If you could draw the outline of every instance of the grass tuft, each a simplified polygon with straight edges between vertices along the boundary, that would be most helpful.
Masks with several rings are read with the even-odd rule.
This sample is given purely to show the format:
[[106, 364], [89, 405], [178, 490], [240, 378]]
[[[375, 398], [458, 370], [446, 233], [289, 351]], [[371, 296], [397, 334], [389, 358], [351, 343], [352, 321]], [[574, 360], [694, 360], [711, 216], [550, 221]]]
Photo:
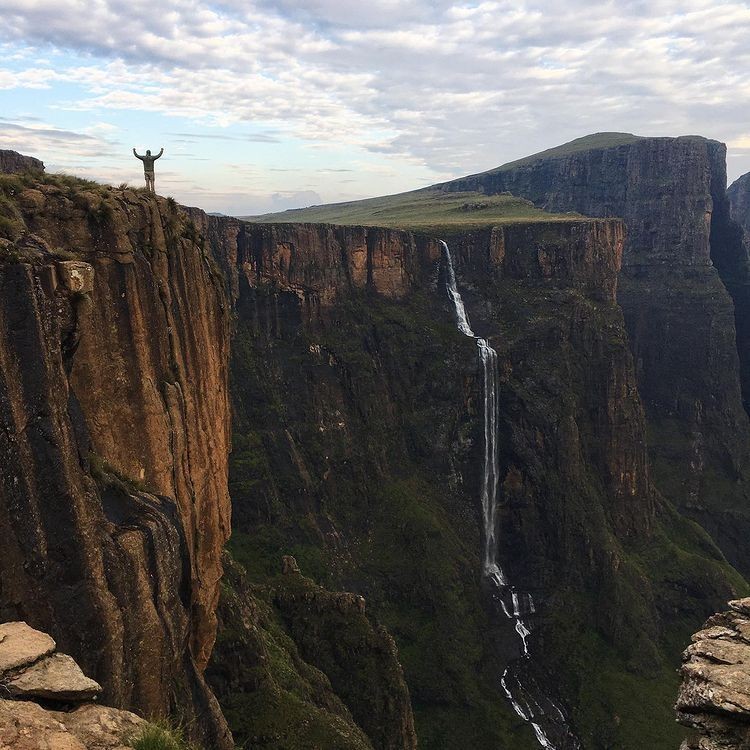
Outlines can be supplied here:
[[132, 750], [198, 750], [198, 748], [187, 740], [182, 729], [178, 727], [173, 727], [164, 723], [149, 723], [131, 742]]

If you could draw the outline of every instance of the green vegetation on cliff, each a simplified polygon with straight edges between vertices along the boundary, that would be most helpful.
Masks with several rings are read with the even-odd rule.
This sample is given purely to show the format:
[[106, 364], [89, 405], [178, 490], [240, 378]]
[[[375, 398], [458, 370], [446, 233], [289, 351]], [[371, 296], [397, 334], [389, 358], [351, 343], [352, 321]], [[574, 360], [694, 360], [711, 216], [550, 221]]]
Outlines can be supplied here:
[[[513, 639], [488, 612], [480, 585], [478, 484], [481, 456], [481, 386], [474, 343], [456, 331], [452, 313], [438, 290], [424, 289], [398, 302], [359, 292], [343, 295], [333, 307], [308, 314], [296, 295], [270, 287], [241, 288], [232, 372], [235, 425], [231, 478], [236, 531], [229, 545], [256, 585], [271, 586], [282, 554], [295, 554], [304, 571], [329, 588], [353, 591], [366, 597], [367, 611], [395, 637], [411, 696], [420, 748], [536, 746], [530, 729], [513, 714], [498, 685]], [[583, 290], [542, 282], [497, 279], [481, 272], [462, 276], [461, 283], [476, 329], [491, 336], [499, 354], [502, 503], [502, 559], [519, 589], [532, 590], [543, 608], [532, 639], [543, 682], [556, 675], [548, 690], [565, 696], [576, 727], [588, 747], [668, 749], [678, 745], [683, 732], [671, 719], [679, 654], [691, 632], [723, 600], [746, 587], [703, 532], [657, 499], [647, 479], [643, 425], [621, 313], [613, 303], [590, 299]]]

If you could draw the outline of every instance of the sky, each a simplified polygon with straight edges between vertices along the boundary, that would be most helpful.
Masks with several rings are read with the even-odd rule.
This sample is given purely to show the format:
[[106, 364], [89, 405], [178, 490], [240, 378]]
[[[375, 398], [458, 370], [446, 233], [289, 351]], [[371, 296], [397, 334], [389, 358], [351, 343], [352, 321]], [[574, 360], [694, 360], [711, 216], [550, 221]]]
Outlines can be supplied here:
[[750, 2], [644, 0], [613, 2], [529, 2], [429, 0], [226, 0], [211, 3], [189, 0], [0, 0], [0, 146], [41, 157], [49, 169], [116, 184], [142, 184], [142, 165], [132, 156], [132, 148], [166, 151], [157, 165], [157, 192], [207, 210], [242, 215], [399, 192], [486, 169], [595, 131], [620, 131], [646, 135], [701, 134], [727, 143], [730, 180], [750, 170]]

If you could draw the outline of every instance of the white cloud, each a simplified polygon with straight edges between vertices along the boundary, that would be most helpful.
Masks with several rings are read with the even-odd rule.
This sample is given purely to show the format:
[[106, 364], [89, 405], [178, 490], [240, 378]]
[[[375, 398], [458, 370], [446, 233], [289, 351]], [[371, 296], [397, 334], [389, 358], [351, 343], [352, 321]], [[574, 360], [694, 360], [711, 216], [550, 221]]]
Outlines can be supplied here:
[[[57, 70], [16, 59], [12, 70], [0, 68], [0, 88], [35, 88], [67, 81], [83, 88], [85, 96], [62, 106], [94, 112], [106, 120], [106, 110], [119, 109], [175, 115], [208, 125], [259, 124], [278, 134], [334, 147], [341, 144], [395, 155], [444, 175], [477, 171], [595, 130], [624, 130], [647, 134], [697, 132], [742, 146], [750, 100], [750, 7], [745, 1], [665, 0], [617, 2], [487, 0], [480, 2], [370, 0], [366, 5], [345, 0], [224, 0], [210, 4], [196, 0], [164, 0], [158, 10], [147, 0], [0, 0], [0, 42], [30, 44], [44, 51], [56, 47], [94, 56], [90, 63]], [[732, 169], [750, 169], [750, 162], [734, 159]]]

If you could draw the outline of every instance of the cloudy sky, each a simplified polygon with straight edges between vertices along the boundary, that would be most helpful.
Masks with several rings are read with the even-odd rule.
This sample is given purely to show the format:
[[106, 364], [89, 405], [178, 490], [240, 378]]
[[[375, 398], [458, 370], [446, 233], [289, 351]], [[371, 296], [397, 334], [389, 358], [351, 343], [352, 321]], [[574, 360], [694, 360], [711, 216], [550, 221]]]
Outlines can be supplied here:
[[109, 182], [141, 184], [140, 164], [129, 151], [166, 147], [156, 175], [158, 192], [207, 209], [242, 214], [397, 192], [491, 167], [591, 132], [613, 130], [649, 135], [700, 134], [727, 142], [730, 179], [750, 170], [750, 2], [642, 0], [611, 3], [549, 0], [533, 2], [430, 0], [222, 0], [213, 3], [189, 0], [0, 0], [0, 146], [40, 156], [50, 168]]

